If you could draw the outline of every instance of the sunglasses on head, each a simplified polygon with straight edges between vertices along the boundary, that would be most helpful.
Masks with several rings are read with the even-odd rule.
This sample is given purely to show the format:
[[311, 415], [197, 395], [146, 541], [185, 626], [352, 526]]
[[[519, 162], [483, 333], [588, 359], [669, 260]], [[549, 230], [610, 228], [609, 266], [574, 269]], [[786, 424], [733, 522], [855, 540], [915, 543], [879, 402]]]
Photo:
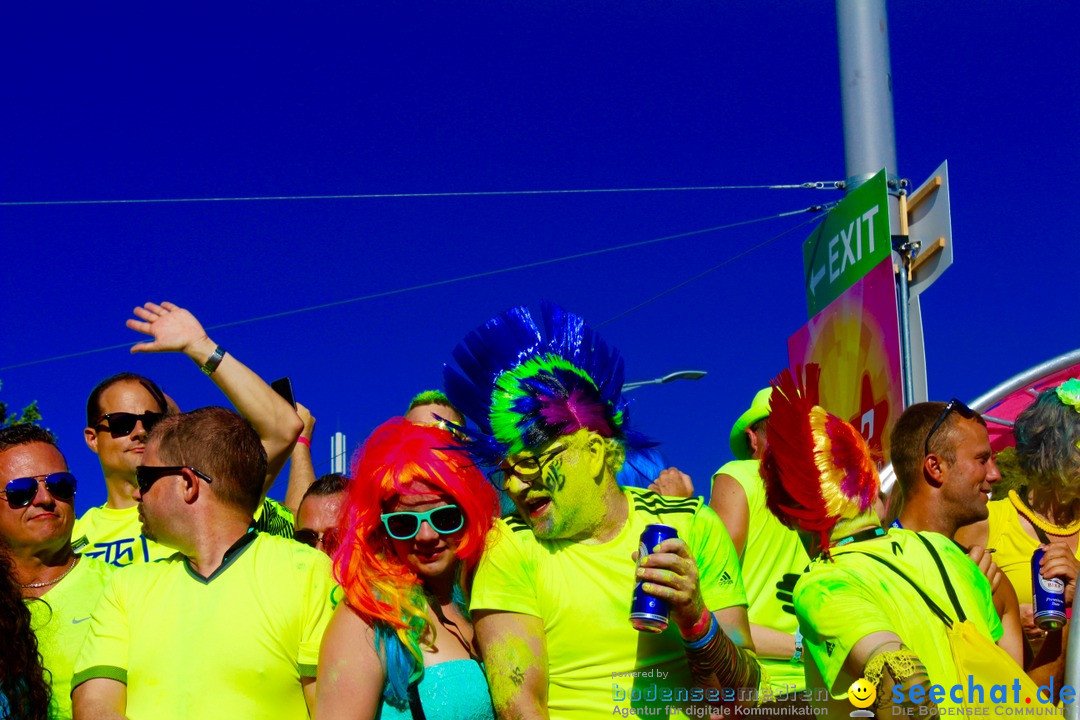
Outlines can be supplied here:
[[[163, 413], [147, 411], [141, 414], [122, 412], [103, 414], [97, 423], [97, 430], [106, 429], [112, 437], [117, 438], [129, 436], [134, 430], [139, 420], [148, 434], [163, 417]], [[102, 421], [107, 421], [108, 426], [101, 426]]]
[[321, 542], [323, 552], [333, 555], [341, 543], [338, 528], [330, 528], [325, 531], [320, 533], [312, 529], [304, 529], [295, 531], [293, 538], [297, 541], [316, 549], [320, 549], [319, 546]]
[[71, 501], [76, 491], [76, 478], [69, 472], [59, 472], [51, 474], [17, 478], [10, 481], [5, 486], [4, 492], [9, 508], [17, 509], [29, 506], [37, 495], [39, 482], [43, 482], [47, 491], [57, 500]]
[[136, 479], [139, 490], [141, 494], [145, 494], [156, 481], [164, 477], [181, 474], [181, 471], [186, 468], [208, 483], [213, 482], [211, 478], [197, 469], [191, 466], [151, 466], [141, 465], [136, 468]]
[[455, 505], [445, 505], [423, 512], [411, 512], [405, 511], [382, 514], [381, 519], [386, 530], [391, 538], [399, 540], [411, 540], [418, 534], [423, 522], [427, 521], [431, 528], [440, 534], [449, 534], [459, 531], [464, 526], [465, 518], [459, 507]]
[[930, 455], [930, 443], [931, 439], [935, 433], [944, 423], [950, 414], [954, 411], [962, 417], [966, 419], [972, 419], [978, 414], [958, 399], [953, 398], [945, 407], [940, 415], [932, 426], [926, 437], [924, 444], [924, 456]]

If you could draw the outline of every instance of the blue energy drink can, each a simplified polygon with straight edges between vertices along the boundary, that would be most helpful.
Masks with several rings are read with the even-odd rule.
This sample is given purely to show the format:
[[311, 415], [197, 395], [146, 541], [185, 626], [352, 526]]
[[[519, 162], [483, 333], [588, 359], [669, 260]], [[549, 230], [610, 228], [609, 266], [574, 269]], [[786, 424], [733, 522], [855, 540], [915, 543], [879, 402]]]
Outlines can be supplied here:
[[[630, 617], [633, 627], [638, 631], [660, 633], [668, 626], [669, 608], [665, 602], [644, 592], [642, 588], [643, 582], [635, 581]], [[639, 563], [643, 561], [657, 546], [666, 539], [678, 537], [676, 528], [661, 524], [651, 524], [646, 527], [641, 536], [639, 546]]]
[[1032, 560], [1033, 615], [1036, 625], [1043, 630], [1052, 631], [1060, 628], [1066, 623], [1066, 612], [1064, 596], [1065, 584], [1061, 578], [1043, 578], [1039, 571], [1040, 563], [1045, 551], [1040, 547], [1034, 552]]

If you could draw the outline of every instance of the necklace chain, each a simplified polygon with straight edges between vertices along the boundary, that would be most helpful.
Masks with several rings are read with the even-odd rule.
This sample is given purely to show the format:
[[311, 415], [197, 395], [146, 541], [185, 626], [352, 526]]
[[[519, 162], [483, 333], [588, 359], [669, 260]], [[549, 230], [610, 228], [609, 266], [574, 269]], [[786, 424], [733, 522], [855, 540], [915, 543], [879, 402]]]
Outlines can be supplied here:
[[51, 580], [35, 583], [21, 584], [23, 583], [16, 583], [20, 588], [27, 589], [32, 589], [50, 586], [56, 584], [69, 574], [75, 566], [78, 560], [78, 556], [74, 556], [68, 568], [59, 576]]

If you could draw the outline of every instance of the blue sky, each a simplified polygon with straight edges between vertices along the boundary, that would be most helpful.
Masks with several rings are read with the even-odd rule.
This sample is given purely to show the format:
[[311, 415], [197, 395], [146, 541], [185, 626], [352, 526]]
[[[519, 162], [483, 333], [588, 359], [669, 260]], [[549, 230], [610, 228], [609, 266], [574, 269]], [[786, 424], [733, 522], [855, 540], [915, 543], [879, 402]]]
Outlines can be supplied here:
[[[5, 143], [0, 202], [766, 185], [845, 178], [834, 10], [829, 2], [731, 3], [629, 1], [48, 6], [4, 9]], [[806, 321], [801, 252], [809, 215], [774, 219], [706, 233], [696, 231], [764, 218], [842, 197], [833, 190], [727, 190], [638, 193], [0, 207], [5, 308], [0, 344], [0, 399], [17, 406], [36, 399], [81, 482], [78, 511], [105, 499], [98, 465], [81, 441], [85, 398], [98, 379], [125, 369], [155, 377], [186, 409], [221, 401], [217, 390], [186, 358], [111, 350], [21, 367], [23, 363], [139, 341], [123, 324], [138, 303], [167, 300], [191, 309], [208, 327], [386, 292], [382, 297], [213, 330], [210, 336], [269, 380], [286, 374], [318, 419], [315, 456], [325, 470], [331, 430], [342, 429], [354, 446], [380, 421], [403, 410], [412, 393], [441, 384], [441, 366], [466, 332], [508, 306], [550, 298], [589, 318], [626, 357], [628, 378], [645, 379], [686, 367], [707, 370], [706, 380], [635, 390], [633, 418], [704, 491], [710, 473], [730, 456], [726, 434], [758, 388], [786, 364], [786, 339]], [[1080, 267], [1074, 180], [1080, 175], [1077, 10], [1069, 3], [892, 3], [889, 14], [899, 175], [919, 184], [946, 158], [950, 164], [955, 263], [922, 298], [930, 395], [970, 399], [1017, 371], [1077, 347], [1080, 319], [1070, 268]], [[407, 288], [687, 233], [674, 239], [405, 292]], [[631, 312], [625, 312], [717, 265], [717, 270]]]

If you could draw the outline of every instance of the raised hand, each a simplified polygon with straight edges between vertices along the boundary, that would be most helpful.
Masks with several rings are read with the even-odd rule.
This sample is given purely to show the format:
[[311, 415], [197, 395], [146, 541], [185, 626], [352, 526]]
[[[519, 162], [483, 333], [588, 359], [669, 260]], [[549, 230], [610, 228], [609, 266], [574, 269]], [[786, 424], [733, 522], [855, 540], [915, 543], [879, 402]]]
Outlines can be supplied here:
[[181, 352], [190, 353], [195, 345], [207, 343], [208, 338], [205, 330], [196, 318], [188, 311], [170, 302], [164, 302], [159, 305], [154, 303], [147, 303], [143, 306], [134, 308], [134, 313], [138, 319], [129, 319], [125, 322], [128, 328], [152, 337], [153, 340], [138, 343], [131, 348], [131, 352]]

